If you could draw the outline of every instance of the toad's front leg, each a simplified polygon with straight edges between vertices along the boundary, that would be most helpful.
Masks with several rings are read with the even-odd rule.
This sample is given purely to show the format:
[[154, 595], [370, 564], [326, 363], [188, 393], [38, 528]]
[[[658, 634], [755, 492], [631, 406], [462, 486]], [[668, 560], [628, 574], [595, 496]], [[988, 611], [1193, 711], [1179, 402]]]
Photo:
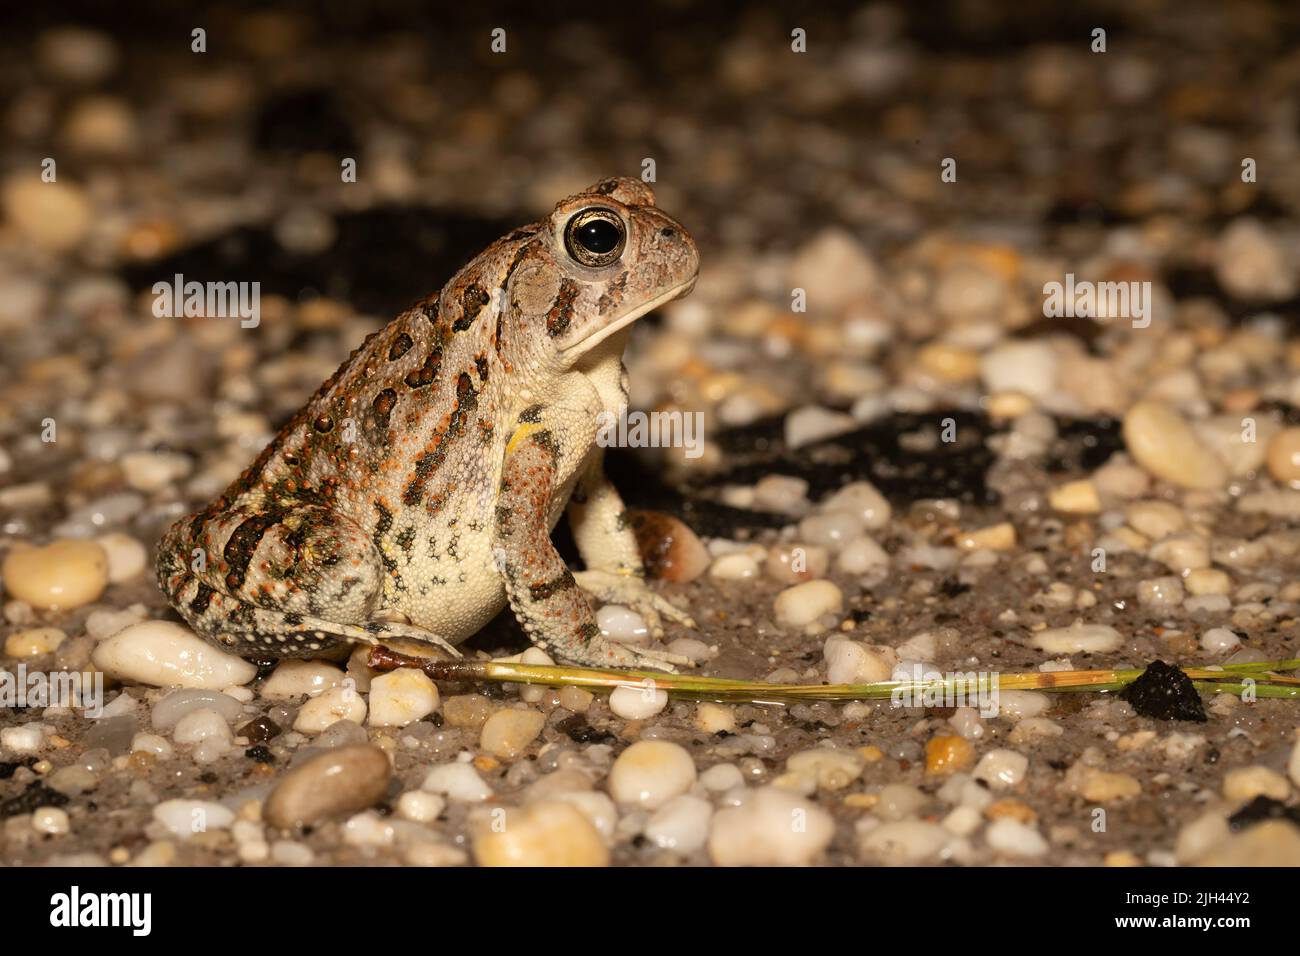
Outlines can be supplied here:
[[603, 472], [603, 448], [594, 447], [585, 461], [568, 508], [568, 516], [576, 544], [588, 570], [575, 574], [579, 586], [602, 601], [630, 606], [643, 616], [656, 639], [663, 636], [661, 615], [688, 627], [696, 626], [689, 615], [647, 587], [635, 537], [628, 521], [626, 508], [616, 489]]
[[512, 438], [507, 449], [497, 507], [494, 546], [498, 568], [504, 579], [509, 602], [522, 627], [535, 644], [566, 660], [586, 666], [645, 667], [673, 672], [672, 664], [690, 663], [681, 657], [610, 642], [600, 634], [591, 605], [549, 537], [548, 506], [557, 485], [558, 447], [556, 433], [539, 424], [524, 424]]

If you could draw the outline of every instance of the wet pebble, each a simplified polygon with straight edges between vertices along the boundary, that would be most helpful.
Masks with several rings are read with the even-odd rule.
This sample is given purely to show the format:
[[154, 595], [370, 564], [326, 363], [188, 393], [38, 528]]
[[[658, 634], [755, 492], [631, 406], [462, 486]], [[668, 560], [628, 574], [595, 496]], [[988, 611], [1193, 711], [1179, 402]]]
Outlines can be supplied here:
[[172, 799], [157, 804], [153, 810], [153, 817], [175, 836], [185, 839], [212, 830], [225, 830], [235, 821], [235, 814], [222, 804], [210, 801], [186, 799]]
[[65, 252], [79, 246], [89, 231], [94, 213], [91, 202], [82, 188], [68, 181], [43, 182], [38, 176], [17, 172], [0, 184], [0, 202], [9, 220], [26, 239], [39, 248], [53, 252]]
[[493, 792], [471, 763], [456, 761], [430, 768], [420, 788], [436, 794], [444, 795], [454, 802], [482, 802], [490, 797]]
[[519, 756], [540, 734], [545, 724], [545, 715], [535, 709], [505, 708], [494, 712], [483, 725], [480, 736], [480, 746], [484, 751], [504, 760], [512, 760]]
[[313, 825], [323, 820], [369, 808], [385, 796], [392, 771], [388, 756], [377, 747], [366, 745], [338, 747], [316, 755], [286, 772], [268, 796], [262, 808], [262, 817], [269, 825], [284, 829]]
[[170, 731], [183, 718], [193, 711], [201, 709], [215, 710], [225, 721], [233, 721], [243, 713], [242, 703], [227, 695], [214, 690], [195, 688], [181, 688], [167, 694], [152, 707], [151, 724], [155, 731]]
[[864, 854], [890, 865], [913, 865], [935, 859], [949, 843], [950, 833], [939, 824], [913, 819], [885, 822], [861, 833], [859, 847]]
[[1222, 460], [1202, 443], [1181, 415], [1166, 405], [1155, 401], [1141, 401], [1132, 406], [1123, 418], [1123, 434], [1128, 451], [1137, 463], [1154, 476], [1185, 488], [1196, 489], [1218, 489], [1226, 483], [1229, 474]]
[[636, 687], [625, 685], [615, 688], [609, 698], [609, 709], [617, 716], [631, 720], [645, 719], [660, 713], [667, 707], [668, 695], [666, 691], [656, 689], [648, 682], [646, 686]]
[[340, 686], [346, 676], [338, 667], [323, 661], [290, 659], [281, 661], [270, 675], [261, 684], [258, 690], [260, 697], [273, 700], [288, 700], [306, 696], [315, 696], [330, 688]]
[[833, 684], [852, 684], [871, 683], [890, 679], [897, 660], [896, 656], [884, 649], [873, 647], [835, 635], [825, 642], [823, 652], [827, 670], [827, 680]]
[[474, 828], [473, 849], [476, 862], [482, 866], [606, 866], [609, 862], [609, 851], [597, 829], [579, 809], [568, 802], [551, 800], [532, 803], [520, 809], [512, 808], [506, 812], [504, 826], [494, 826], [494, 820], [482, 821]]
[[312, 734], [319, 733], [339, 721], [347, 721], [360, 725], [366, 720], [367, 706], [361, 694], [349, 686], [335, 686], [306, 701], [300, 709], [293, 725], [293, 729], [302, 733]]
[[834, 835], [834, 823], [830, 815], [809, 798], [777, 787], [761, 787], [748, 794], [740, 806], [721, 810], [714, 814], [707, 843], [709, 855], [714, 864], [722, 866], [798, 866], [813, 863], [830, 843]]
[[1010, 817], [1002, 817], [993, 821], [985, 831], [985, 839], [990, 848], [1000, 853], [1023, 858], [1037, 858], [1045, 855], [1049, 849], [1048, 843], [1033, 826]]
[[637, 805], [653, 811], [672, 798], [688, 791], [696, 779], [695, 765], [690, 753], [680, 745], [663, 740], [643, 740], [633, 744], [620, 754], [610, 771], [608, 782], [609, 793], [618, 804], [625, 805]]
[[695, 532], [679, 519], [663, 512], [640, 510], [631, 510], [629, 517], [647, 575], [659, 579], [682, 583], [691, 581], [698, 577], [707, 569], [710, 559], [708, 551]]
[[838, 586], [828, 580], [815, 580], [792, 586], [782, 591], [774, 600], [774, 611], [777, 622], [787, 627], [803, 627], [813, 624], [825, 615], [837, 614], [843, 609], [843, 595]]
[[11, 657], [22, 658], [31, 658], [38, 657], [54, 652], [67, 638], [66, 633], [58, 628], [48, 627], [22, 629], [9, 635], [4, 641], [4, 654]]
[[627, 607], [620, 605], [603, 605], [597, 613], [597, 624], [604, 636], [616, 642], [637, 645], [644, 645], [650, 640], [649, 629], [641, 615]]
[[99, 537], [95, 542], [104, 550], [108, 564], [107, 574], [109, 583], [119, 583], [133, 579], [144, 571], [147, 561], [147, 553], [145, 547], [138, 540], [124, 533], [115, 532]]
[[1116, 629], [1108, 625], [1096, 624], [1086, 624], [1077, 619], [1073, 624], [1067, 627], [1046, 629], [1035, 634], [1029, 639], [1031, 644], [1051, 654], [1090, 653], [1104, 653], [1118, 649], [1123, 643], [1122, 637]]
[[166, 621], [145, 621], [128, 627], [103, 641], [95, 649], [91, 657], [96, 666], [119, 679], [158, 686], [177, 686], [218, 690], [249, 682], [256, 674], [256, 667], [243, 659], [215, 648], [181, 625]]
[[435, 684], [423, 671], [412, 668], [401, 668], [374, 678], [371, 682], [369, 696], [369, 725], [375, 726], [403, 727], [422, 719], [436, 710], [439, 702], [439, 693]]
[[708, 836], [713, 807], [707, 800], [688, 794], [682, 794], [670, 800], [652, 814], [645, 827], [644, 835], [655, 846], [687, 856], [704, 846]]
[[94, 542], [73, 540], [60, 540], [41, 547], [22, 547], [8, 552], [0, 569], [6, 594], [36, 607], [54, 610], [67, 610], [95, 601], [103, 592], [108, 582], [108, 558], [103, 548]]
[[983, 780], [995, 789], [1005, 789], [1014, 787], [1023, 780], [1028, 768], [1028, 757], [1009, 749], [997, 749], [986, 753], [973, 770], [973, 777], [978, 780]]

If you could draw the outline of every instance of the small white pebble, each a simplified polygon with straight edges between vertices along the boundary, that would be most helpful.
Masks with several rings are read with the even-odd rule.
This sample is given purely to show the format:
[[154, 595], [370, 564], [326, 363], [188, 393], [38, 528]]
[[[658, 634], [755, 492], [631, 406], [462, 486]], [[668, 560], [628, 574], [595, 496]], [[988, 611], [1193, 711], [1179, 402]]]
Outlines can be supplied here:
[[598, 626], [605, 637], [616, 642], [635, 645], [643, 645], [649, 642], [650, 638], [649, 628], [640, 614], [627, 607], [615, 604], [601, 606], [596, 616]]
[[656, 811], [647, 822], [644, 833], [647, 839], [656, 846], [685, 855], [692, 853], [704, 845], [708, 835], [713, 808], [709, 801], [687, 794], [683, 794], [671, 799]]
[[367, 706], [361, 695], [350, 685], [331, 688], [308, 700], [299, 711], [292, 728], [302, 733], [313, 734], [319, 733], [338, 721], [346, 719], [361, 725], [366, 718]]
[[740, 580], [756, 578], [759, 574], [759, 565], [752, 556], [743, 552], [735, 552], [722, 555], [714, 559], [710, 566], [709, 571], [710, 576], [724, 580]]
[[989, 825], [985, 832], [985, 840], [991, 848], [999, 852], [1018, 857], [1033, 858], [1042, 856], [1047, 853], [1049, 847], [1046, 841], [1036, 829], [1020, 821], [1007, 817], [1001, 817]]
[[15, 754], [35, 754], [41, 749], [43, 737], [44, 725], [38, 722], [32, 722], [14, 727], [8, 727], [0, 730], [0, 747]]
[[150, 753], [162, 758], [170, 757], [174, 752], [171, 743], [164, 737], [157, 734], [140, 732], [134, 735], [131, 744], [131, 752], [139, 752]]
[[1241, 643], [1240, 639], [1232, 630], [1222, 627], [1208, 629], [1201, 637], [1200, 644], [1203, 649], [1210, 653], [1229, 653], [1237, 648]]
[[608, 789], [615, 802], [624, 805], [638, 805], [647, 809], [656, 809], [674, 797], [689, 790], [696, 778], [696, 770], [690, 753], [678, 744], [659, 740], [642, 740], [631, 745], [619, 755], [609, 773]]
[[233, 811], [218, 803], [209, 801], [180, 799], [162, 801], [153, 808], [153, 816], [177, 837], [186, 838], [200, 832], [228, 828], [235, 819]]
[[997, 749], [987, 753], [979, 762], [973, 772], [973, 777], [978, 780], [983, 780], [995, 789], [1005, 789], [1013, 787], [1023, 780], [1028, 768], [1028, 758], [1021, 754], [1008, 749]]
[[486, 800], [494, 793], [471, 764], [458, 761], [432, 767], [421, 784], [421, 790], [444, 795], [454, 802], [481, 802]]
[[613, 690], [609, 698], [609, 707], [614, 714], [625, 719], [634, 720], [644, 719], [660, 713], [666, 708], [668, 701], [668, 692], [654, 688], [652, 680], [647, 679], [646, 686], [637, 687], [622, 685]]
[[843, 609], [843, 595], [838, 586], [827, 580], [814, 580], [795, 585], [785, 589], [775, 598], [774, 607], [776, 621], [787, 627], [804, 627], [816, 622], [825, 615], [837, 614]]
[[33, 812], [31, 818], [31, 826], [37, 833], [58, 835], [68, 833], [70, 829], [70, 823], [68, 815], [63, 809], [45, 806], [36, 808]]
[[147, 560], [147, 553], [144, 545], [129, 535], [118, 531], [98, 537], [97, 541], [108, 557], [108, 579], [110, 583], [119, 583], [133, 579], [144, 570]]
[[429, 823], [438, 818], [445, 808], [447, 802], [442, 796], [422, 790], [405, 791], [397, 800], [397, 811], [402, 818], [419, 823]]

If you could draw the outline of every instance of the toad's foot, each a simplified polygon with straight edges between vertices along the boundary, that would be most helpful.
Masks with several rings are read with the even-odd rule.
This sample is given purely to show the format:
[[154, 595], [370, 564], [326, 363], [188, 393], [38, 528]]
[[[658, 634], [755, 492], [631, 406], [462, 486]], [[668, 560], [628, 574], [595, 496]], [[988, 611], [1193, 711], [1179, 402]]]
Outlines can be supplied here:
[[[544, 505], [555, 485], [558, 442], [547, 428], [526, 432], [518, 441], [512, 441], [503, 470], [496, 528], [497, 562], [513, 612], [533, 643], [557, 657], [582, 666], [648, 668], [673, 672], [673, 665], [690, 663], [683, 657], [611, 642], [601, 632], [590, 603], [554, 547]], [[613, 593], [623, 600], [636, 595], [623, 587]]]
[[645, 620], [654, 638], [661, 638], [664, 634], [662, 616], [690, 628], [697, 626], [690, 615], [675, 606], [665, 598], [649, 589], [641, 577], [621, 572], [595, 569], [577, 572], [573, 575], [580, 588], [603, 602], [624, 605], [639, 613]]

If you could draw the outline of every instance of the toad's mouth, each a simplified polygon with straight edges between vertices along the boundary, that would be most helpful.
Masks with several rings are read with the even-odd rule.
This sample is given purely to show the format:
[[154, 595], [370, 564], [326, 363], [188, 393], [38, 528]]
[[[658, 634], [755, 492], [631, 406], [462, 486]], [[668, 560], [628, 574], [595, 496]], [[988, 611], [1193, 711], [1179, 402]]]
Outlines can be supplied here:
[[697, 273], [689, 279], [670, 288], [654, 298], [617, 317], [587, 336], [561, 348], [559, 353], [566, 359], [572, 359], [588, 351], [606, 339], [627, 327], [637, 319], [672, 300], [689, 294], [693, 289], [698, 277]]

